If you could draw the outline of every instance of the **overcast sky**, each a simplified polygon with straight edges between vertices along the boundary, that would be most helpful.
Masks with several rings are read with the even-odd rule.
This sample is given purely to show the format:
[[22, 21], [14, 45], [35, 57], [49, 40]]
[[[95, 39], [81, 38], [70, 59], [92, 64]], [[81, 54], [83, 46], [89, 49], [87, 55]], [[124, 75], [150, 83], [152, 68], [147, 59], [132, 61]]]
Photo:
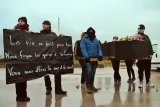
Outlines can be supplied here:
[[26, 16], [27, 17], [31, 32], [32, 31], [40, 31], [42, 28], [42, 22], [45, 20], [50, 20], [52, 24], [52, 30], [57, 33], [57, 28], [58, 14], [60, 18], [60, 32], [63, 34], [69, 35], [73, 37], [73, 42], [80, 38], [81, 31], [86, 31], [87, 28], [91, 26], [96, 30], [96, 34], [97, 38], [101, 40], [102, 42], [106, 40], [109, 41], [113, 39], [111, 38], [115, 35], [122, 37], [126, 35], [132, 35], [136, 33], [139, 24], [144, 24], [146, 27], [146, 34], [148, 34], [152, 41], [160, 40], [160, 35], [159, 37], [160, 31], [160, 0], [1, 0], [0, 7], [0, 27], [1, 31], [0, 32], [0, 54], [3, 54], [3, 35], [2, 28], [13, 28], [17, 23], [17, 19], [22, 16]]

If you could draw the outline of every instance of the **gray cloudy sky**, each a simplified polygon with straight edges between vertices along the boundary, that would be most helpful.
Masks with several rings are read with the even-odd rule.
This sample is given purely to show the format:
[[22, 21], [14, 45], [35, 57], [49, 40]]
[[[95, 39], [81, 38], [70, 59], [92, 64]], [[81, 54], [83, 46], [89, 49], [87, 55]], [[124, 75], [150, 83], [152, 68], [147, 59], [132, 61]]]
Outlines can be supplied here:
[[73, 42], [79, 38], [82, 31], [86, 31], [87, 28], [91, 26], [95, 28], [97, 37], [103, 42], [104, 40], [110, 41], [114, 35], [118, 35], [118, 36], [122, 37], [126, 35], [131, 35], [136, 33], [139, 24], [144, 24], [146, 27], [146, 32], [150, 37], [153, 41], [160, 40], [159, 32], [160, 20], [160, 0], [3, 0], [0, 4], [0, 30], [1, 28], [0, 37], [0, 54], [3, 54], [3, 35], [2, 28], [13, 28], [17, 23], [17, 19], [21, 16], [25, 16], [28, 18], [28, 22], [30, 26], [30, 31], [40, 31], [42, 27], [43, 20], [50, 20], [52, 24], [52, 30], [57, 32], [57, 27], [58, 13], [60, 17], [60, 32], [63, 34], [69, 35], [73, 37]]

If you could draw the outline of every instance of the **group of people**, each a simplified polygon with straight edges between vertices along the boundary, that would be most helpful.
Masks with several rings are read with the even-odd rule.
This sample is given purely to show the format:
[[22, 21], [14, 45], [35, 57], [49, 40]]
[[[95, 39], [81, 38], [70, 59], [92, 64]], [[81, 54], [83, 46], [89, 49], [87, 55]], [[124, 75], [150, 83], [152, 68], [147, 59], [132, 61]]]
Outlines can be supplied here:
[[[74, 51], [76, 58], [77, 59], [78, 59], [81, 66], [82, 67], [81, 84], [85, 84], [86, 86], [86, 92], [90, 94], [93, 92], [97, 92], [98, 90], [94, 85], [94, 80], [96, 72], [96, 69], [98, 65], [98, 61], [102, 61], [103, 59], [103, 54], [101, 48], [100, 42], [97, 38], [95, 34], [96, 34], [96, 31], [91, 27], [89, 27], [86, 32], [83, 32], [80, 40], [76, 42], [75, 46]], [[144, 38], [147, 43], [150, 50], [150, 59], [138, 60], [137, 64], [139, 71], [138, 70], [140, 82], [140, 87], [143, 87], [143, 72], [145, 69], [146, 85], [149, 86], [150, 86], [150, 76], [151, 62], [151, 58], [153, 54], [151, 43], [149, 38], [145, 33], [144, 35], [145, 26], [143, 25], [139, 25], [138, 31], [138, 35], [139, 34], [144, 37]], [[17, 94], [16, 100], [19, 101], [25, 102], [30, 101], [30, 99], [27, 95], [27, 81], [23, 81], [25, 82], [16, 83], [15, 85], [16, 89], [16, 96]], [[67, 95], [66, 94], [68, 93], [65, 91], [63, 91], [61, 83], [61, 75], [55, 75], [55, 94]], [[20, 30], [29, 31], [29, 25], [27, 22], [27, 18], [25, 17], [21, 17], [18, 19], [18, 23], [15, 27], [16, 30]], [[119, 82], [121, 81], [121, 77], [119, 73], [119, 67], [120, 61], [118, 60], [112, 60], [112, 63], [114, 71], [114, 78], [115, 82]], [[128, 81], [133, 81], [135, 80], [135, 76], [134, 71], [132, 67], [134, 61], [132, 60], [125, 60], [126, 63], [129, 79]], [[43, 29], [39, 32], [43, 34], [48, 34], [53, 33], [56, 35], [51, 29], [51, 25], [50, 21], [46, 20], [42, 23]], [[50, 95], [52, 90], [51, 81], [51, 80], [48, 74], [44, 78], [46, 89], [46, 95]], [[98, 58], [98, 60], [96, 61], [91, 61], [90, 58]], [[114, 36], [113, 41], [117, 41], [119, 37], [115, 37]], [[132, 73], [132, 78], [131, 76]]]
[[[15, 84], [16, 92], [16, 96], [17, 94], [16, 100], [19, 101], [25, 102], [30, 101], [30, 99], [27, 95], [27, 81], [18, 83]], [[55, 75], [54, 80], [55, 78], [55, 94], [66, 95], [67, 93], [67, 92], [62, 90], [61, 79], [61, 75]], [[29, 31], [29, 24], [27, 22], [27, 18], [25, 17], [21, 17], [18, 19], [18, 23], [15, 27], [16, 30], [20, 30]], [[42, 25], [43, 29], [39, 32], [43, 34], [47, 34], [54, 33], [54, 35], [57, 35], [53, 32], [52, 32], [51, 28], [51, 24], [50, 21], [46, 20], [42, 23]], [[46, 95], [50, 95], [52, 90], [51, 81], [50, 77], [48, 76], [50, 75], [46, 75], [45, 77], [44, 75], [44, 79], [46, 88]]]
[[[85, 82], [86, 88], [86, 92], [90, 94], [93, 92], [98, 91], [98, 89], [94, 87], [94, 81], [96, 70], [98, 63], [98, 61], [102, 61], [103, 59], [103, 55], [100, 44], [101, 44], [98, 39], [97, 40], [95, 33], [97, 32], [91, 27], [87, 29], [87, 31], [82, 33], [81, 35], [81, 39], [75, 42], [74, 52], [76, 59], [78, 59], [80, 64], [82, 68], [81, 83], [82, 84], [84, 84]], [[151, 42], [148, 36], [144, 33], [145, 29], [145, 26], [142, 24], [140, 24], [138, 30], [138, 34], [142, 36], [148, 47], [150, 57], [148, 58], [143, 59], [139, 59], [136, 64], [138, 68], [139, 84], [139, 88], [142, 88], [143, 86], [143, 78], [144, 74], [143, 72], [145, 71], [146, 82], [146, 86], [148, 87], [153, 86], [150, 81], [150, 77], [151, 73], [150, 74], [151, 68], [151, 61], [153, 53], [152, 46]], [[113, 59], [111, 60], [114, 73], [114, 82], [116, 83], [120, 83], [121, 81], [121, 77], [119, 72], [120, 60], [118, 59]], [[127, 69], [128, 76], [129, 78], [127, 82], [134, 82], [136, 78], [135, 79], [135, 75], [133, 67], [132, 67], [135, 62], [134, 58], [132, 61], [132, 59], [130, 60], [125, 60], [125, 62]], [[118, 41], [118, 37], [116, 36], [113, 37], [113, 42], [114, 42]], [[90, 58], [98, 58], [98, 60], [96, 61], [91, 61]]]

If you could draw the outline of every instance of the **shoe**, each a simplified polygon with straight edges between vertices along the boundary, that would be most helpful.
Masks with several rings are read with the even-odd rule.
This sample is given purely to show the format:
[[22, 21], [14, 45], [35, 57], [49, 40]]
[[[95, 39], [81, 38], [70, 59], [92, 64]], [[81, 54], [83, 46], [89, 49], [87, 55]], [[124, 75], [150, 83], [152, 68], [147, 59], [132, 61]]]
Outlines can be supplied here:
[[133, 82], [131, 81], [133, 80], [129, 78], [127, 81], [129, 83]]
[[91, 88], [92, 91], [97, 92], [99, 90], [93, 86]]
[[67, 91], [60, 90], [62, 91], [55, 91], [55, 94], [63, 95], [67, 95]]
[[139, 87], [137, 88], [143, 88], [143, 84], [142, 80], [139, 84]]
[[46, 95], [50, 95], [51, 94], [51, 90], [47, 90], [46, 93]]
[[87, 86], [86, 88], [86, 92], [89, 94], [92, 94], [92, 90], [91, 86]]
[[29, 102], [30, 100], [30, 98], [29, 97], [19, 98], [17, 96], [16, 101], [23, 102]]
[[137, 79], [134, 77], [131, 79], [132, 81], [133, 82]]
[[153, 83], [152, 85], [151, 82], [147, 82], [149, 83], [146, 83], [146, 87], [154, 87]]

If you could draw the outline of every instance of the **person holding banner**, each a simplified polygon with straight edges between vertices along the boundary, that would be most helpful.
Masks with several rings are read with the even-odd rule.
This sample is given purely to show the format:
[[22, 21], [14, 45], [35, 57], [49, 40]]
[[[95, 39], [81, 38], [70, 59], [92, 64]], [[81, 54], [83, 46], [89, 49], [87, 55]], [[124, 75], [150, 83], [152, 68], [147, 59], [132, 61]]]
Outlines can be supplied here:
[[142, 88], [143, 86], [143, 73], [145, 70], [146, 84], [147, 87], [153, 86], [155, 85], [151, 84], [150, 79], [151, 72], [150, 74], [151, 68], [151, 61], [153, 53], [152, 45], [150, 40], [148, 36], [149, 35], [144, 34], [145, 28], [146, 27], [142, 24], [140, 24], [138, 30], [138, 34], [142, 36], [145, 42], [146, 42], [149, 49], [149, 52], [150, 58], [139, 59], [137, 63], [139, 77], [140, 83], [139, 84], [139, 88]]
[[[113, 69], [114, 71], [114, 82], [116, 83], [120, 83], [121, 81], [121, 77], [119, 73], [120, 60], [114, 59], [112, 61], [111, 59]], [[113, 38], [113, 42], [119, 41], [118, 40], [118, 36], [114, 36]]]
[[[76, 41], [74, 49], [74, 53], [77, 60], [79, 60], [79, 64], [80, 64], [82, 69], [81, 78], [81, 83], [82, 85], [85, 84], [85, 69], [84, 58], [81, 51], [80, 46], [80, 41], [82, 40], [77, 40], [79, 41]], [[82, 32], [81, 37], [81, 39], [85, 36], [86, 32]]]
[[[103, 56], [102, 52], [101, 47], [98, 40], [97, 39], [95, 35], [95, 31], [91, 26], [89, 29], [88, 27], [87, 33], [82, 39], [80, 43], [81, 50], [83, 55], [85, 59], [86, 76], [85, 80], [86, 78], [86, 90], [88, 94], [92, 94], [93, 91], [96, 92], [99, 90], [94, 87], [94, 81], [96, 70], [98, 63], [98, 62], [99, 61], [97, 60], [101, 61], [103, 60]], [[94, 61], [89, 60], [92, 58], [96, 58], [99, 59]]]
[[[26, 102], [31, 100], [30, 99], [27, 95], [27, 81], [22, 82], [18, 83], [15, 84], [17, 97], [16, 98], [17, 102], [18, 101]], [[18, 19], [18, 23], [15, 27], [15, 30], [21, 30], [28, 31], [29, 29], [29, 25], [27, 23], [27, 18], [25, 17], [21, 17]]]
[[[54, 76], [55, 82], [55, 94], [57, 94], [66, 95], [67, 93], [67, 92], [62, 90], [61, 81], [61, 75], [56, 75]], [[40, 31], [40, 33], [45, 34], [51, 34], [51, 33], [55, 35], [56, 37], [57, 35], [53, 32], [51, 30], [51, 25], [50, 21], [46, 20], [42, 23], [43, 27], [43, 30]], [[51, 85], [51, 81], [49, 75], [47, 75], [44, 77], [46, 89], [46, 95], [52, 94], [51, 93], [52, 89]]]

